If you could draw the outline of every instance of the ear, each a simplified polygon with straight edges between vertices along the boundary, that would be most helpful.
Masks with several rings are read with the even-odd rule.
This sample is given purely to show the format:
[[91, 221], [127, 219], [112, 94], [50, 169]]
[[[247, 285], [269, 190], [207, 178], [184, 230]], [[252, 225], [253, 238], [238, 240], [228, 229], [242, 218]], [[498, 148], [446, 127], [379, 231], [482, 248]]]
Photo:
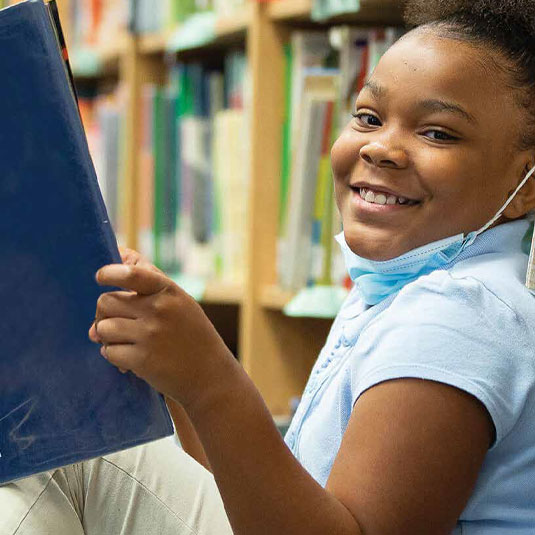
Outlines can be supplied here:
[[[517, 219], [523, 217], [530, 211], [535, 209], [535, 173], [533, 173], [526, 183], [522, 187], [504, 212], [504, 216], [508, 219]], [[535, 165], [535, 157], [532, 157], [528, 162], [523, 164], [520, 179], [514, 189], [509, 192], [509, 195], [512, 195], [517, 186], [532, 169]]]

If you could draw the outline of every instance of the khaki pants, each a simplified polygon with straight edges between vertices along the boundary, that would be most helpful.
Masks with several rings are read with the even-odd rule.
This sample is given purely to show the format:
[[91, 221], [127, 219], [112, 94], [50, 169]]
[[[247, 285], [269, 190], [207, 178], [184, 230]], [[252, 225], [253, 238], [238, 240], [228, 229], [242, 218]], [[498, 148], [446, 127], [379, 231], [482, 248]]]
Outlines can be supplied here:
[[233, 535], [212, 475], [187, 455], [169, 438], [153, 443], [23, 479], [0, 487], [0, 535], [213, 535]]

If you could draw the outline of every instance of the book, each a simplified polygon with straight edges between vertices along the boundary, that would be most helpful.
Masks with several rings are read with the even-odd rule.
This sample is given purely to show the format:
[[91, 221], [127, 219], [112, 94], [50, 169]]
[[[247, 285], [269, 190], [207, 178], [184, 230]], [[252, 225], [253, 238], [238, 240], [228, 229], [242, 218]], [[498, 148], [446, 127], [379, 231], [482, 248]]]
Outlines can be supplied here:
[[0, 336], [3, 342], [0, 354], [0, 484], [62, 466], [134, 446], [172, 434], [173, 427], [162, 396], [131, 373], [124, 375], [100, 356], [99, 347], [88, 339], [88, 330], [94, 318], [98, 296], [111, 289], [98, 287], [94, 278], [97, 270], [104, 265], [121, 261], [114, 236], [98, 185], [65, 62], [62, 57], [55, 28], [47, 6], [40, 0], [28, 0], [0, 11], [0, 71], [10, 84], [0, 84], [0, 245], [3, 259], [0, 269], [0, 298], [3, 308]]
[[[305, 97], [305, 82], [308, 76], [328, 75], [334, 73], [333, 64], [334, 50], [330, 43], [328, 33], [324, 31], [308, 30], [298, 30], [293, 33], [289, 42], [285, 47], [285, 103], [282, 142], [282, 147], [277, 248], [277, 272], [280, 284], [284, 287], [294, 287], [296, 282], [291, 283], [294, 261], [297, 251], [293, 249], [296, 244], [295, 225], [296, 219], [289, 221], [289, 214], [294, 213], [291, 204], [292, 188], [295, 203], [295, 177], [303, 170], [296, 171], [295, 167], [304, 156], [298, 153], [304, 149], [302, 136], [304, 103]], [[309, 195], [308, 200], [314, 203]]]
[[147, 85], [142, 87], [141, 142], [139, 153], [139, 200], [137, 204], [139, 225], [138, 236], [138, 245], [140, 253], [149, 258], [154, 258], [154, 166], [153, 139], [153, 103], [155, 87], [151, 85]]
[[111, 91], [102, 92], [101, 88], [82, 85], [79, 90], [79, 106], [90, 152], [97, 175], [100, 188], [111, 223], [120, 245], [125, 243], [125, 231], [126, 223], [124, 215], [125, 193], [124, 166], [124, 142], [126, 93], [124, 84], [119, 84]]
[[[146, 214], [146, 204], [151, 201], [152, 220], [144, 215], [141, 219], [141, 232], [146, 237], [152, 228], [152, 257], [158, 267], [183, 285], [187, 281], [218, 281], [237, 285], [243, 283], [244, 276], [248, 194], [248, 126], [246, 106], [247, 67], [243, 51], [230, 51], [220, 62], [208, 65], [195, 62], [173, 64], [170, 70], [167, 86], [147, 85], [142, 89], [143, 105], [139, 164], [143, 166], [143, 176], [138, 201], [139, 214]], [[152, 164], [152, 172], [145, 171]]]
[[244, 8], [247, 0], [157, 0], [129, 0], [131, 17], [134, 30], [139, 33], [154, 33], [175, 28], [195, 14], [213, 11], [217, 17], [231, 17]]
[[70, 18], [70, 43], [75, 51], [80, 48], [104, 45], [110, 41], [110, 36], [116, 36], [126, 31], [131, 7], [127, 0], [69, 0], [68, 7]]
[[[303, 81], [304, 88], [302, 106], [299, 114], [301, 135], [295, 153], [295, 159], [292, 169], [286, 225], [285, 253], [280, 263], [280, 280], [282, 287], [290, 289], [298, 289], [305, 286], [310, 277], [314, 241], [319, 242], [321, 234], [313, 223], [321, 220], [321, 206], [315, 211], [315, 204], [323, 201], [317, 199], [318, 195], [324, 199], [325, 193], [321, 191], [324, 187], [325, 164], [321, 166], [322, 158], [327, 151], [325, 137], [330, 135], [332, 111], [332, 106], [337, 96], [336, 86], [338, 75], [332, 72], [320, 74], [308, 75]], [[316, 230], [317, 240], [313, 236], [313, 230]]]

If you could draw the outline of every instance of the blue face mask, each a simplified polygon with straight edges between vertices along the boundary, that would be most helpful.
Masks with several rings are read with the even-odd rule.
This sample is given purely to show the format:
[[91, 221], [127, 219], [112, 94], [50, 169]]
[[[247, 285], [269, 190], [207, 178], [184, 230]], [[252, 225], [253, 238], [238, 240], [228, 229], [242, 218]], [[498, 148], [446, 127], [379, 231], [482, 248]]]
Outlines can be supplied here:
[[364, 302], [370, 305], [375, 305], [390, 295], [398, 291], [407, 284], [426, 274], [450, 264], [463, 250], [471, 245], [479, 235], [493, 225], [501, 216], [510, 203], [527, 181], [535, 172], [535, 167], [533, 167], [496, 215], [483, 227], [466, 235], [462, 234], [430, 243], [387, 261], [374, 261], [356, 255], [349, 247], [342, 232], [335, 237], [341, 247], [345, 262], [349, 275], [356, 285]]

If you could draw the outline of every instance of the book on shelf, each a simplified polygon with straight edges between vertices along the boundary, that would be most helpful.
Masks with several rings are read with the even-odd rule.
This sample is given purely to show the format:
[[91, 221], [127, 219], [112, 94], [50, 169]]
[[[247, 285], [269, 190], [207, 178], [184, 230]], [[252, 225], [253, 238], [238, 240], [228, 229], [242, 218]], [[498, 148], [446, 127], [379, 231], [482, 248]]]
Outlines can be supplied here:
[[124, 375], [100, 356], [99, 348], [88, 339], [88, 329], [93, 321], [98, 297], [108, 289], [99, 287], [94, 278], [97, 270], [104, 265], [121, 261], [114, 236], [99, 189], [67, 69], [58, 41], [58, 33], [46, 5], [40, 0], [29, 0], [0, 11], [3, 53], [0, 57], [0, 71], [11, 80], [11, 84], [0, 84], [0, 105], [2, 141], [0, 145], [0, 220], [3, 261], [0, 270], [0, 296], [5, 312], [0, 327], [3, 346], [0, 355], [0, 484], [65, 465], [133, 446], [172, 434], [173, 428], [163, 398], [147, 384], [130, 373]]
[[232, 17], [235, 13], [243, 8], [249, 0], [160, 0], [156, 2], [152, 0], [130, 0], [130, 10], [133, 29], [138, 33], [156, 33], [174, 29], [189, 18], [200, 13], [214, 13], [217, 18]]
[[333, 236], [342, 230], [338, 211], [334, 205], [333, 185], [330, 166], [330, 147], [351, 118], [357, 96], [382, 55], [403, 34], [398, 28], [374, 28], [368, 29], [343, 26], [332, 28], [329, 32], [318, 30], [299, 30], [294, 32], [284, 50], [285, 64], [285, 100], [281, 164], [277, 271], [280, 286], [285, 289], [296, 290], [317, 285], [348, 285], [341, 252], [333, 244]]
[[295, 157], [292, 168], [285, 234], [285, 245], [287, 254], [282, 256], [280, 276], [281, 285], [286, 288], [296, 289], [304, 287], [309, 279], [314, 278], [312, 271], [313, 263], [312, 254], [315, 246], [316, 257], [321, 244], [319, 238], [321, 234], [321, 221], [323, 210], [322, 200], [325, 196], [325, 166], [322, 161], [325, 150], [325, 138], [330, 139], [332, 124], [332, 112], [337, 93], [336, 87], [337, 75], [329, 71], [323, 74], [307, 75], [303, 85], [303, 99], [299, 116], [299, 142], [295, 148]]
[[126, 32], [129, 24], [130, 16], [130, 6], [128, 0], [69, 0], [70, 34], [70, 45], [75, 49], [96, 46], [106, 46], [110, 41], [110, 36], [116, 37]]
[[141, 187], [138, 202], [140, 226], [138, 240], [143, 246], [142, 252], [146, 254], [162, 269], [169, 274], [239, 284], [243, 281], [245, 256], [244, 245], [246, 233], [248, 160], [246, 124], [246, 112], [244, 108], [244, 82], [246, 75], [244, 52], [230, 52], [219, 68], [207, 67], [199, 63], [177, 64], [170, 69], [168, 85], [164, 86], [149, 84], [142, 89], [142, 143], [139, 160], [141, 168]]
[[79, 99], [81, 114], [97, 176], [112, 227], [120, 244], [125, 244], [125, 236], [124, 205], [125, 201], [124, 188], [124, 155], [123, 145], [125, 122], [125, 93], [123, 85], [119, 85], [112, 90], [97, 94], [81, 89]]

